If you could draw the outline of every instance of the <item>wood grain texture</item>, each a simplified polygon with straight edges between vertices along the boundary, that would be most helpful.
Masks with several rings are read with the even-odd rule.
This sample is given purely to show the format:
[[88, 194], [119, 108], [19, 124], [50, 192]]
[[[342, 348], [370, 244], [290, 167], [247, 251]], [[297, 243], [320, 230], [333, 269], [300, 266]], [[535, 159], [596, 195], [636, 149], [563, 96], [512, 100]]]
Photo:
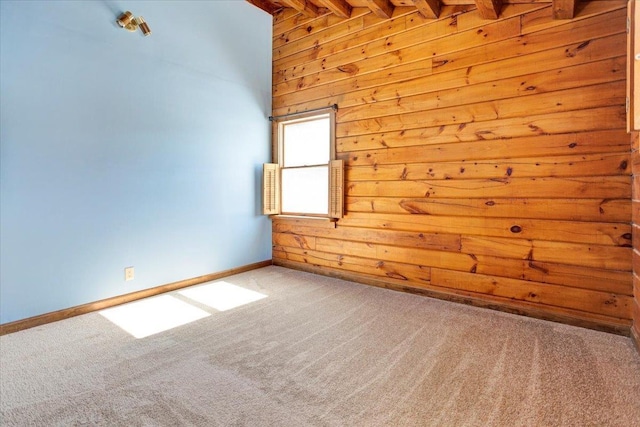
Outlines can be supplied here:
[[631, 246], [631, 226], [627, 223], [602, 223], [582, 221], [564, 221], [478, 217], [409, 215], [387, 214], [373, 214], [353, 213], [341, 221], [337, 230], [346, 230], [352, 233], [354, 229], [369, 228], [379, 231], [390, 232], [398, 230], [413, 232], [420, 232], [424, 237], [429, 233], [435, 233], [441, 239], [448, 234], [515, 238], [522, 239], [532, 239], [629, 247]]
[[632, 313], [633, 313], [633, 322], [631, 330], [631, 336], [634, 341], [637, 350], [640, 352], [640, 277], [634, 267], [633, 282], [633, 297], [634, 297]]
[[[628, 223], [632, 215], [631, 208], [627, 199], [578, 199], [574, 198], [556, 199], [538, 198], [534, 200], [525, 198], [465, 199], [444, 198], [438, 199], [385, 197], [377, 197], [346, 197], [346, 209], [350, 212], [392, 213], [472, 217], [525, 218], [562, 220], [571, 221], [594, 221]], [[640, 218], [640, 202], [634, 202], [635, 206], [634, 212], [638, 212], [635, 218]]]
[[[394, 73], [385, 68], [363, 76], [357, 75], [347, 80], [336, 82], [329, 87], [302, 87], [293, 94], [280, 96], [276, 91], [273, 102], [274, 108], [279, 115], [281, 109], [297, 110], [296, 104], [304, 103], [304, 108], [319, 107], [338, 102], [343, 107], [401, 98], [417, 94], [461, 87], [529, 74], [561, 69], [572, 66], [623, 55], [621, 48], [627, 39], [624, 30], [624, 14], [619, 9], [608, 13], [619, 24], [608, 25], [608, 21], [600, 15], [577, 21], [554, 21], [566, 23], [534, 33], [522, 40], [518, 37], [506, 37], [503, 31], [513, 31], [512, 25], [521, 24], [512, 17], [504, 21], [485, 21], [490, 23], [471, 31], [463, 31], [458, 36], [477, 41], [477, 45], [464, 49], [464, 43], [454, 43], [441, 51], [436, 44], [423, 53], [421, 76], [412, 75], [405, 67]], [[393, 49], [416, 45], [416, 39], [402, 40], [395, 39], [391, 36], [386, 39], [391, 45], [378, 41], [365, 47], [319, 60], [305, 61], [303, 65], [295, 65], [298, 75], [313, 71], [320, 72], [315, 78], [322, 79], [322, 70], [330, 72], [337, 67], [358, 67], [354, 55], [359, 55], [362, 61], [371, 61], [376, 55], [402, 51]], [[410, 32], [420, 40], [427, 36], [417, 29], [427, 27], [433, 31], [440, 29], [433, 24], [414, 29]], [[403, 58], [400, 53], [400, 59], [389, 56], [388, 61], [397, 63], [401, 60], [410, 64], [416, 60]], [[457, 33], [448, 25], [443, 27], [440, 37]], [[483, 35], [493, 39], [506, 38], [500, 42], [486, 44]], [[484, 31], [489, 27], [501, 27], [501, 31]], [[431, 70], [423, 67], [426, 60], [431, 60]], [[287, 71], [278, 68], [276, 75]], [[375, 80], [375, 90], [369, 89]]]
[[476, 5], [479, 13], [482, 18], [487, 19], [498, 19], [502, 6], [502, 0], [475, 0]]
[[504, 3], [495, 19], [482, 20], [476, 8], [443, 1], [437, 20], [397, 7], [392, 18], [384, 21], [370, 13], [361, 14], [354, 8], [350, 19], [337, 24], [326, 20], [305, 35], [306, 23], [286, 29], [296, 40], [274, 43], [273, 114], [302, 111], [337, 103], [337, 156], [345, 162], [345, 216], [330, 227], [278, 219], [273, 221], [274, 263], [354, 279], [372, 284], [499, 307], [572, 323], [624, 330], [632, 324], [636, 302], [633, 284], [632, 193], [640, 190], [640, 179], [630, 179], [637, 156], [631, 157], [625, 116], [626, 44], [626, 6], [621, 0], [581, 3], [573, 19], [553, 19], [553, 4], [536, 2]]
[[[632, 311], [633, 323], [631, 329], [631, 337], [639, 353], [640, 351], [640, 189], [637, 184], [640, 176], [640, 132], [631, 132], [630, 137], [632, 178], [634, 183], [632, 198], [632, 212], [633, 238], [632, 242], [633, 250], [633, 289], [632, 294], [634, 298]], [[634, 5], [633, 10], [638, 5]]]
[[73, 307], [13, 322], [6, 323], [0, 325], [0, 335], [3, 335], [61, 320], [123, 304], [145, 298], [206, 282], [219, 279], [244, 272], [272, 265], [272, 260], [266, 260], [260, 262], [198, 277], [171, 283], [148, 289]]
[[392, 17], [395, 6], [388, 0], [367, 0], [367, 6], [374, 14], [380, 18], [384, 19], [388, 19]]
[[319, 0], [321, 4], [328, 8], [332, 13], [339, 17], [344, 18], [349, 18], [352, 10], [352, 6], [344, 0]]
[[630, 319], [632, 297], [544, 284], [539, 284], [534, 282], [511, 279], [461, 272], [450, 271], [439, 269], [431, 269], [431, 281], [434, 285], [503, 297], [515, 300], [522, 300], [547, 305], [558, 306]]
[[553, 0], [553, 15], [555, 19], [571, 19], [574, 17], [576, 6], [577, 0]]
[[414, 4], [420, 13], [426, 18], [438, 18], [440, 11], [441, 5], [439, 0], [413, 0]]
[[628, 105], [627, 128], [628, 132], [635, 131], [640, 131], [640, 69], [638, 66], [640, 51], [640, 8], [635, 0], [629, 2], [627, 20], [628, 18], [628, 30], [629, 34], [627, 42], [628, 59], [627, 64], [627, 89]]
[[308, 17], [315, 17], [319, 15], [319, 11], [317, 6], [309, 1], [305, 0], [280, 0], [283, 4], [289, 7], [293, 8], [304, 15]]

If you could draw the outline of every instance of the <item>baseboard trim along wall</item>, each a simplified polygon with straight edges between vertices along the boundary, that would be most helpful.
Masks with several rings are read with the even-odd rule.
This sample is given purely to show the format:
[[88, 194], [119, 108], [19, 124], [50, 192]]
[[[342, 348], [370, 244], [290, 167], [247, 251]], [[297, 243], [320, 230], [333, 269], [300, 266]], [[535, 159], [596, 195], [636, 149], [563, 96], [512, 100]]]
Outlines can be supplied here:
[[569, 312], [565, 309], [549, 307], [549, 311], [540, 309], [539, 307], [522, 302], [511, 304], [497, 298], [492, 299], [484, 294], [480, 299], [470, 294], [462, 292], [458, 293], [400, 285], [369, 277], [356, 273], [332, 270], [322, 267], [279, 259], [274, 261], [274, 265], [318, 274], [398, 291], [416, 294], [449, 301], [535, 318], [552, 321], [595, 330], [627, 336], [631, 336], [631, 322], [622, 319], [618, 322], [602, 316], [581, 317], [578, 313]]
[[167, 284], [106, 299], [36, 316], [0, 325], [0, 336], [19, 331], [69, 318], [145, 298], [218, 279], [272, 265], [272, 259], [263, 261], [218, 272]]

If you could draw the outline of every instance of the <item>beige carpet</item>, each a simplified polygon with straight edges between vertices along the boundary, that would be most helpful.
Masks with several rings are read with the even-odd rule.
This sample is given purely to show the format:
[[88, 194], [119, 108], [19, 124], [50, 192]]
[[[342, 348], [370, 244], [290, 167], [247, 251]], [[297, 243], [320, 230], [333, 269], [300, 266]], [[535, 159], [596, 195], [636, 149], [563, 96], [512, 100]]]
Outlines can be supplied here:
[[209, 317], [138, 340], [96, 313], [0, 337], [0, 425], [13, 426], [389, 426], [640, 426], [640, 359], [628, 338], [410, 295], [276, 267], [269, 267], [224, 279], [228, 283], [265, 294], [265, 298], [222, 312], [179, 295], [175, 297], [206, 311]]

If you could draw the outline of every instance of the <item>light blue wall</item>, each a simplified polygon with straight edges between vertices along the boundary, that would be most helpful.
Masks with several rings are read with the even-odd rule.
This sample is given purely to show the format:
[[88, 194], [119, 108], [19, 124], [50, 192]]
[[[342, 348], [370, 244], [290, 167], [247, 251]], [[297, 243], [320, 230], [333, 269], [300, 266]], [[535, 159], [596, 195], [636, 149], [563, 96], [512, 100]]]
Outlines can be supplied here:
[[[1, 1], [0, 13], [0, 323], [4, 323], [271, 258], [271, 222], [259, 214], [261, 164], [270, 158], [271, 58], [271, 17], [244, 1]], [[153, 32], [150, 38], [118, 28], [114, 20], [123, 9], [145, 17]], [[124, 282], [124, 267], [135, 266], [136, 280]]]

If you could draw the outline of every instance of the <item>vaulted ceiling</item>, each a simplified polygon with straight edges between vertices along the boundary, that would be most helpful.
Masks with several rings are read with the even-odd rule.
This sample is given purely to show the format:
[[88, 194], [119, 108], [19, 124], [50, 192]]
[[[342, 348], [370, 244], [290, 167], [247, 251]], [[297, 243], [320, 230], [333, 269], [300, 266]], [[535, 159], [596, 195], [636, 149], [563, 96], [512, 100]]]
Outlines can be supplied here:
[[[293, 9], [308, 17], [314, 17], [330, 13], [345, 19], [350, 17], [353, 8], [368, 8], [380, 18], [388, 19], [392, 17], [395, 8], [415, 8], [426, 18], [438, 18], [442, 5], [476, 5], [478, 12], [484, 19], [497, 19], [500, 15], [503, 3], [518, 3], [535, 1], [533, 0], [394, 0], [246, 0], [273, 15], [285, 9]], [[573, 19], [578, 0], [535, 0], [539, 2], [553, 3], [553, 14], [555, 19]]]

